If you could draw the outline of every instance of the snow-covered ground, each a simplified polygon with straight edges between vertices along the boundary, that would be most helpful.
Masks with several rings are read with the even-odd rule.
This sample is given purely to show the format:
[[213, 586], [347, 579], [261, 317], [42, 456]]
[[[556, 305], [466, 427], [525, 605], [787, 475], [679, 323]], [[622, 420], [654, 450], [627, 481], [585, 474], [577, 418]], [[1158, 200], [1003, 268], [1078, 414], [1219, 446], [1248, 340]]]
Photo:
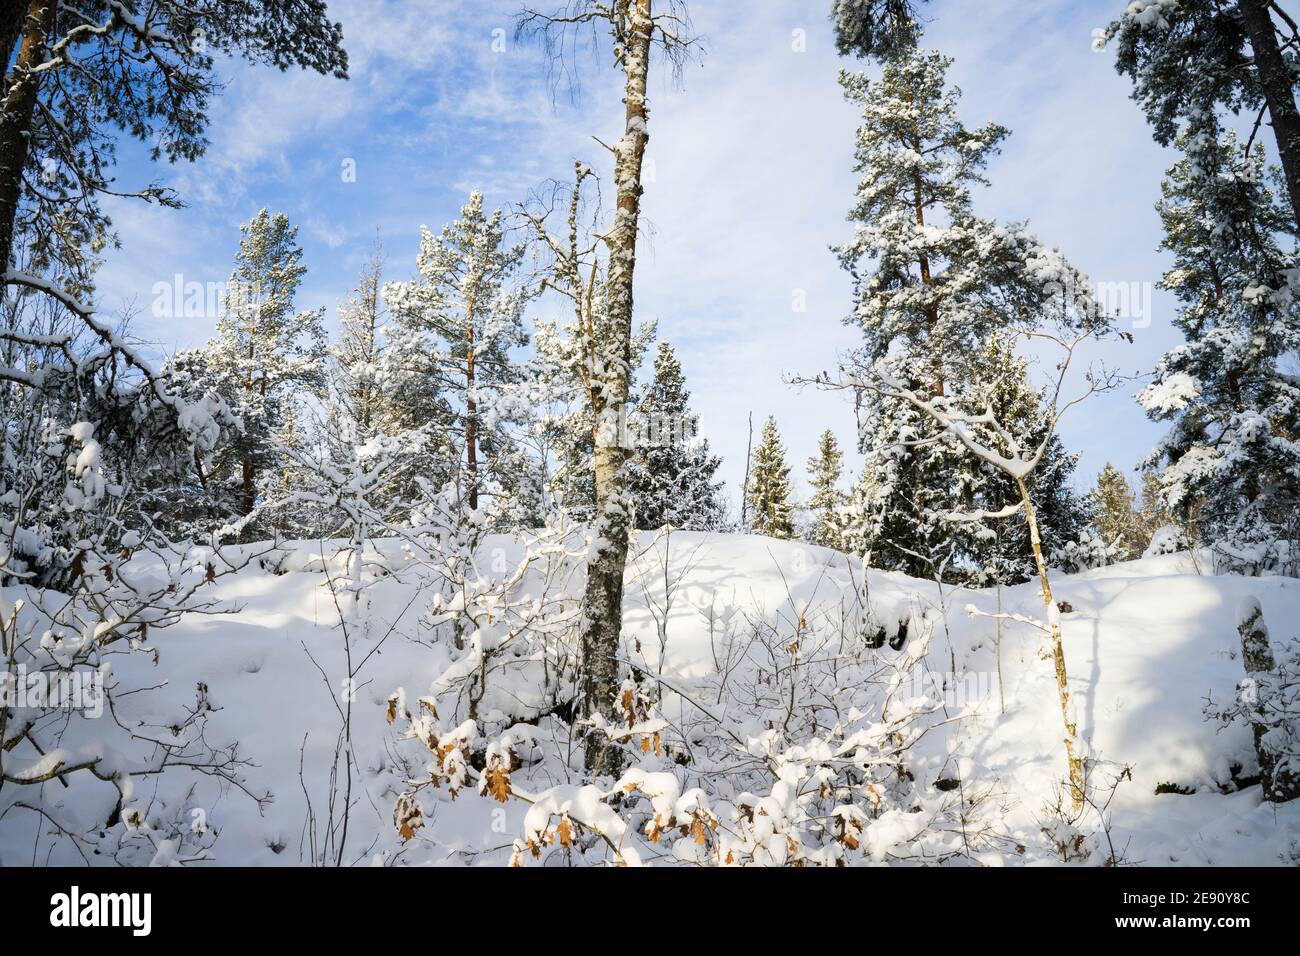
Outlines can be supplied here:
[[[1127, 863], [1153, 865], [1279, 864], [1300, 836], [1300, 805], [1264, 805], [1258, 784], [1238, 790], [1233, 781], [1256, 770], [1250, 734], [1244, 726], [1220, 729], [1201, 716], [1206, 696], [1229, 701], [1243, 674], [1235, 623], [1242, 599], [1258, 597], [1275, 642], [1300, 632], [1300, 580], [1208, 575], [1182, 553], [1055, 579], [1056, 597], [1073, 609], [1062, 615], [1067, 661], [1083, 739], [1111, 776], [1127, 765], [1132, 777], [1118, 784], [1108, 810], [1114, 851]], [[198, 818], [218, 833], [209, 855], [222, 864], [277, 865], [305, 863], [308, 796], [319, 817], [328, 798], [327, 772], [336, 740], [344, 656], [337, 611], [321, 570], [311, 568], [314, 545], [304, 545], [277, 568], [252, 567], [216, 583], [217, 595], [239, 609], [230, 614], [192, 616], [153, 637], [156, 653], [115, 658], [114, 672], [125, 686], [166, 685], [122, 699], [119, 716], [164, 725], [183, 718], [201, 683], [213, 708], [205, 734], [214, 744], [234, 740], [253, 765], [245, 770], [248, 791], [274, 795], [261, 809], [246, 793], [181, 769], [140, 782], [136, 791], [158, 818]], [[1053, 673], [1040, 631], [1009, 620], [1002, 625], [1001, 668], [1005, 709], [1000, 705], [994, 620], [968, 614], [968, 605], [992, 613], [1000, 600], [994, 592], [944, 588], [894, 574], [871, 572], [867, 579], [873, 617], [887, 625], [929, 608], [937, 621], [927, 666], [950, 719], [924, 740], [911, 761], [921, 783], [950, 780], [990, 791], [1009, 845], [1029, 848], [979, 856], [986, 863], [1048, 860], [1041, 826], [1064, 773], [1061, 720]], [[626, 638], [649, 663], [689, 686], [714, 669], [709, 617], [833, 613], [862, 572], [842, 555], [801, 544], [754, 537], [676, 533], [669, 539], [643, 534], [626, 585]], [[438, 804], [438, 844], [422, 842], [397, 855], [391, 813], [402, 780], [391, 758], [397, 729], [386, 721], [387, 699], [399, 685], [416, 697], [434, 676], [417, 620], [423, 608], [411, 575], [398, 573], [373, 585], [369, 633], [354, 638], [353, 656], [364, 656], [392, 629], [358, 676], [352, 728], [360, 779], [347, 842], [347, 862], [503, 863], [527, 807], [489, 801], [469, 791]], [[9, 813], [0, 823], [0, 863], [80, 862], [74, 850], [38, 832], [35, 814]], [[64, 788], [54, 781], [42, 785], [42, 799], [91, 826], [110, 817], [115, 799], [111, 787]], [[1028, 584], [1001, 592], [1003, 613], [1042, 614], [1037, 585]], [[1161, 784], [1188, 791], [1156, 794]], [[664, 716], [673, 719], [673, 702], [664, 701]]]

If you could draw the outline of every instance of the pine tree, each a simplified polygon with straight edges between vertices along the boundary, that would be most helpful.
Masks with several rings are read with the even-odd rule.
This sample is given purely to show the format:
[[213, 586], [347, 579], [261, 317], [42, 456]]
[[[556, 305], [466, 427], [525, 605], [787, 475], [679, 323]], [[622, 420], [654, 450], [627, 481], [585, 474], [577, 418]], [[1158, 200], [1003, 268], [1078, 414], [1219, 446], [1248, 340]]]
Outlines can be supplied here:
[[628, 465], [630, 491], [639, 530], [652, 530], [667, 526], [688, 530], [714, 530], [723, 522], [725, 507], [721, 497], [721, 483], [714, 478], [722, 459], [711, 454], [707, 439], [698, 438], [698, 417], [691, 412], [681, 366], [669, 343], [661, 341], [656, 356], [653, 379], [638, 400], [632, 421], [638, 454]]
[[283, 461], [276, 442], [287, 437], [283, 430], [300, 398], [323, 392], [326, 346], [322, 309], [300, 312], [295, 310], [295, 298], [306, 271], [296, 229], [282, 212], [273, 215], [264, 209], [240, 229], [242, 234], [215, 339], [204, 350], [214, 387], [243, 423], [242, 431], [219, 449], [213, 461], [214, 479], [226, 487], [237, 487], [237, 514], [246, 515], [253, 511], [266, 482], [274, 482]]
[[918, 24], [918, 9], [923, 0], [833, 0], [831, 17], [835, 32], [837, 49], [840, 54], [888, 59], [903, 50], [915, 46], [919, 35]]
[[1300, 118], [1295, 95], [1300, 78], [1294, 68], [1294, 52], [1300, 41], [1300, 27], [1279, 5], [1268, 0], [1154, 0], [1129, 4], [1120, 18], [1093, 35], [1097, 50], [1114, 40], [1117, 47], [1116, 69], [1133, 80], [1133, 98], [1145, 112], [1156, 140], [1167, 147], [1191, 124], [1200, 133], [1216, 134], [1207, 129], [1226, 115], [1255, 114], [1260, 128], [1267, 112], [1285, 174], [1284, 189], [1290, 200], [1286, 214], [1294, 226], [1300, 213]]
[[1137, 514], [1138, 525], [1140, 533], [1141, 552], [1144, 552], [1155, 534], [1163, 528], [1175, 523], [1175, 518], [1166, 506], [1160, 473], [1150, 469], [1142, 471], [1142, 485]]
[[838, 550], [844, 549], [843, 531], [845, 495], [839, 486], [842, 475], [843, 456], [833, 432], [827, 428], [820, 437], [817, 454], [808, 460], [809, 483], [814, 492], [807, 505], [813, 516], [809, 536], [810, 543]]
[[1166, 232], [1162, 247], [1173, 254], [1174, 266], [1161, 280], [1183, 303], [1175, 322], [1187, 340], [1160, 359], [1151, 384], [1138, 398], [1152, 419], [1172, 421], [1172, 429], [1150, 456], [1147, 467], [1160, 471], [1165, 503], [1174, 515], [1233, 564], [1248, 570], [1277, 567], [1277, 541], [1295, 536], [1295, 516], [1300, 505], [1300, 393], [1285, 366], [1300, 348], [1300, 307], [1290, 283], [1297, 274], [1296, 229], [1270, 187], [1262, 146], [1248, 153], [1231, 132], [1214, 137], [1199, 134], [1178, 140], [1187, 155], [1169, 171], [1158, 208]]
[[346, 79], [347, 65], [340, 25], [328, 20], [325, 0], [151, 0], [147, 3], [94, 0], [76, 3], [16, 0], [0, 9], [0, 51], [5, 67], [0, 89], [0, 273], [15, 264], [19, 242], [26, 242], [42, 256], [67, 262], [79, 256], [72, 246], [92, 237], [105, 237], [112, 226], [100, 205], [102, 197], [134, 197], [171, 206], [181, 204], [172, 191], [153, 184], [132, 191], [115, 181], [118, 132], [152, 146], [153, 158], [194, 161], [206, 151], [210, 103], [222, 86], [216, 62], [235, 57], [285, 70], [292, 65]]
[[382, 292], [394, 319], [390, 330], [391, 350], [398, 380], [396, 395], [404, 428], [432, 425], [443, 432], [453, 447], [470, 509], [479, 509], [481, 494], [487, 497], [497, 518], [511, 525], [535, 519], [540, 503], [534, 498], [536, 469], [511, 433], [522, 421], [521, 404], [515, 400], [522, 375], [512, 353], [528, 343], [521, 315], [532, 292], [518, 281], [524, 247], [506, 245], [501, 211], [485, 214], [482, 194], [475, 191], [461, 211], [461, 217], [436, 236], [423, 227], [418, 265], [419, 281], [387, 283]]
[[1144, 536], [1139, 516], [1134, 508], [1135, 496], [1126, 476], [1111, 464], [1107, 462], [1090, 494], [1093, 512], [1093, 523], [1102, 542], [1108, 547], [1115, 546], [1120, 560], [1129, 560], [1140, 557], [1150, 534]]
[[[864, 340], [854, 362], [865, 378], [884, 372], [911, 391], [954, 400], [981, 375], [1010, 374], [1003, 400], [1016, 409], [1009, 417], [1031, 431], [1036, 423], [1023, 369], [1016, 370], [1007, 345], [993, 341], [1013, 324], [1092, 309], [1088, 282], [1056, 250], [1045, 247], [1020, 223], [1002, 224], [978, 218], [972, 210], [971, 187], [985, 183], [981, 171], [1008, 131], [995, 123], [969, 130], [956, 114], [960, 91], [945, 82], [951, 61], [939, 54], [902, 48], [886, 61], [878, 82], [861, 73], [840, 74], [847, 98], [862, 109], [854, 169], [863, 176], [850, 217], [857, 225], [853, 239], [838, 251], [855, 284], [855, 311], [847, 321], [861, 328]], [[863, 487], [871, 497], [855, 497], [851, 545], [887, 566], [920, 576], [1013, 573], [1002, 565], [1014, 542], [999, 544], [996, 533], [952, 516], [970, 510], [979, 500], [1017, 500], [1004, 477], [984, 473], [929, 417], [905, 401], [867, 390], [861, 394], [860, 438], [866, 458]], [[1044, 469], [1042, 495], [1060, 498], [1062, 523], [1074, 525], [1076, 505], [1057, 480], [1072, 462], [1053, 441], [1061, 467]], [[1028, 569], [1027, 549], [1015, 557], [1018, 578]]]
[[747, 496], [750, 525], [754, 532], [774, 538], [788, 539], [794, 536], [792, 516], [791, 489], [789, 480], [790, 470], [786, 463], [785, 450], [780, 438], [774, 418], [769, 417], [763, 427], [760, 443], [753, 453], [750, 471], [750, 482]]
[[382, 334], [386, 313], [382, 292], [383, 251], [377, 239], [370, 256], [360, 274], [354, 291], [339, 308], [340, 328], [339, 338], [329, 351], [341, 374], [340, 389], [336, 390], [337, 403], [355, 423], [363, 437], [371, 433], [390, 433], [395, 429], [394, 414], [388, 392], [388, 356]]

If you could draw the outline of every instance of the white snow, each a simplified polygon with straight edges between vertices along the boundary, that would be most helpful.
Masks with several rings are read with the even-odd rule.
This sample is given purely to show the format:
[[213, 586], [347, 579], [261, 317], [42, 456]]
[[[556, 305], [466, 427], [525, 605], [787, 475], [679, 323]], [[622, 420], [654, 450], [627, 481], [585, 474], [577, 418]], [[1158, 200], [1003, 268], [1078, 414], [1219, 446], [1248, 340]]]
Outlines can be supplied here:
[[[1186, 553], [1159, 556], [1053, 579], [1054, 596], [1071, 607], [1060, 618], [1080, 734], [1092, 756], [1133, 770], [1111, 803], [1111, 838], [1127, 862], [1152, 865], [1275, 864], [1300, 835], [1300, 805], [1264, 805], [1258, 785], [1236, 790], [1232, 778], [1256, 772], [1250, 731], [1242, 725], [1221, 729], [1203, 719], [1204, 698], [1231, 699], [1243, 674], [1236, 626], [1242, 602], [1257, 600], [1277, 641], [1293, 637], [1300, 614], [1300, 581], [1277, 577], [1210, 576]], [[193, 615], [157, 638], [158, 663], [148, 654], [123, 655], [113, 663], [116, 680], [163, 688], [118, 699], [121, 719], [164, 723], [193, 705], [195, 685], [203, 683], [213, 707], [205, 734], [212, 741], [236, 740], [256, 765], [247, 769], [248, 788], [276, 795], [261, 811], [240, 793], [181, 771], [137, 780], [135, 798], [141, 806], [162, 800], [202, 809], [201, 825], [219, 834], [208, 856], [221, 864], [278, 865], [306, 862], [299, 842], [307, 812], [304, 785], [320, 813], [337, 732], [338, 675], [345, 673], [337, 613], [320, 570], [320, 544], [312, 541], [268, 571], [256, 564], [215, 584], [217, 596], [240, 607], [233, 615]], [[1001, 659], [1007, 709], [1000, 713], [995, 671], [996, 596], [873, 571], [866, 578], [876, 620], [904, 621], [914, 609], [927, 609], [944, 619], [928, 642], [929, 669], [944, 673], [955, 663], [963, 699], [945, 699], [945, 707], [968, 715], [942, 724], [910, 757], [909, 768], [925, 783], [960, 773], [964, 785], [992, 788], [1006, 808], [1001, 824], [1013, 840], [1040, 850], [981, 862], [1014, 864], [1044, 858], [1043, 812], [1064, 773], [1059, 702], [1042, 632], [1017, 620], [1041, 618], [1043, 608], [1036, 581], [1001, 592]], [[386, 720], [390, 695], [405, 686], [398, 711], [417, 699], [438, 669], [416, 623], [425, 605], [410, 602], [419, 584], [407, 569], [378, 581], [369, 592], [373, 620], [353, 652], [364, 656], [394, 623], [397, 630], [370, 659], [356, 684], [352, 710], [354, 751], [360, 770], [348, 846], [355, 862], [505, 864], [514, 838], [556, 827], [567, 813], [617, 839], [624, 826], [595, 789], [578, 780], [519, 783], [537, 802], [496, 802], [469, 787], [437, 804], [439, 845], [417, 837], [400, 850], [393, 836], [392, 805], [406, 778], [390, 757], [397, 729]], [[669, 558], [684, 569], [662, 633], [663, 575], [628, 573], [625, 634], [674, 686], [692, 686], [715, 667], [707, 612], [771, 619], [784, 607], [831, 608], [862, 574], [859, 564], [834, 551], [758, 537], [674, 533]], [[681, 793], [671, 773], [623, 780], [651, 797], [657, 822], [676, 824], [708, 809], [702, 793]], [[95, 786], [66, 790], [56, 780], [39, 787], [42, 797], [89, 821], [107, 817], [113, 805]], [[0, 820], [0, 864], [31, 858], [36, 816], [11, 812]], [[886, 814], [873, 822], [864, 852], [880, 860], [928, 814]], [[33, 787], [6, 787], [0, 805], [34, 798]], [[661, 705], [662, 719], [673, 725], [684, 704], [669, 695]], [[25, 772], [34, 774], [67, 754], [52, 754]], [[396, 567], [401, 550], [379, 543]], [[3, 595], [10, 604], [27, 592], [10, 587]], [[1192, 792], [1156, 794], [1161, 783]], [[513, 547], [509, 540], [493, 538], [486, 547]], [[780, 788], [759, 800], [780, 800]]]

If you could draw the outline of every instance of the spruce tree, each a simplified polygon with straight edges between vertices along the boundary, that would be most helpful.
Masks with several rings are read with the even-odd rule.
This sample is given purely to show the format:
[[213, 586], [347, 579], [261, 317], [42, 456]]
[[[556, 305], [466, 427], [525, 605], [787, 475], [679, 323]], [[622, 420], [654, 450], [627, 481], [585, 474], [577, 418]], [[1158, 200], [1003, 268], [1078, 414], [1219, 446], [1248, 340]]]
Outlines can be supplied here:
[[785, 452], [774, 418], [769, 417], [764, 424], [759, 445], [753, 452], [750, 470], [750, 482], [747, 491], [748, 512], [751, 529], [756, 533], [779, 539], [791, 539], [794, 534], [789, 467], [786, 462]]
[[716, 475], [721, 459], [710, 452], [707, 439], [698, 438], [698, 416], [692, 413], [680, 363], [668, 342], [660, 341], [652, 381], [640, 397], [631, 419], [638, 453], [629, 463], [629, 486], [639, 530], [652, 530], [667, 526], [688, 530], [714, 530], [723, 522], [725, 509]]
[[1179, 138], [1186, 155], [1169, 171], [1158, 208], [1166, 232], [1162, 247], [1174, 255], [1174, 265], [1161, 281], [1183, 303], [1175, 322], [1187, 340], [1163, 356], [1139, 401], [1153, 419], [1172, 422], [1172, 428], [1147, 461], [1148, 468], [1160, 471], [1164, 499], [1171, 512], [1233, 565], [1249, 570], [1278, 567], [1277, 541], [1293, 537], [1300, 500], [1300, 395], [1287, 365], [1300, 348], [1300, 308], [1290, 284], [1298, 266], [1295, 226], [1271, 188], [1262, 146], [1247, 152], [1231, 131], [1213, 138], [1198, 134]]
[[1139, 557], [1146, 547], [1140, 519], [1134, 507], [1135, 496], [1125, 475], [1108, 462], [1099, 475], [1090, 495], [1093, 512], [1093, 524], [1103, 544], [1108, 547], [1115, 546], [1119, 560], [1129, 560]]
[[839, 488], [843, 467], [843, 456], [833, 432], [827, 428], [820, 437], [817, 454], [808, 460], [809, 483], [813, 493], [808, 504], [812, 519], [809, 535], [810, 543], [838, 550], [844, 549], [843, 532], [845, 493]]

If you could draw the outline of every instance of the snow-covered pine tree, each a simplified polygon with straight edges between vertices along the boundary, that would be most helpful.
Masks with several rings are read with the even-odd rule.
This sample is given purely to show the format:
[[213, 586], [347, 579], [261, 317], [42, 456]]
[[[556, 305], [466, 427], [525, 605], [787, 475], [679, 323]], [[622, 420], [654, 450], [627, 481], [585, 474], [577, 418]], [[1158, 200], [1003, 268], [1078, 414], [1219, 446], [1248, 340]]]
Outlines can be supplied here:
[[216, 497], [232, 502], [235, 514], [250, 515], [268, 484], [278, 482], [283, 459], [277, 448], [287, 421], [303, 421], [294, 411], [302, 399], [321, 394], [325, 381], [326, 338], [323, 323], [324, 309], [298, 311], [294, 302], [306, 270], [297, 240], [297, 230], [283, 213], [270, 214], [265, 208], [241, 228], [241, 238], [218, 324], [216, 337], [202, 349], [202, 359], [191, 364], [206, 365], [212, 386], [242, 422], [242, 428], [219, 447], [213, 459], [211, 480], [217, 484]]
[[1245, 570], [1279, 569], [1284, 558], [1277, 542], [1297, 538], [1296, 517], [1300, 510], [1300, 390], [1286, 363], [1300, 350], [1300, 309], [1293, 284], [1297, 273], [1296, 228], [1270, 187], [1262, 146], [1247, 151], [1232, 132], [1210, 137], [1203, 129], [1178, 141], [1186, 156], [1170, 169], [1157, 207], [1166, 230], [1162, 247], [1173, 254], [1174, 266], [1161, 281], [1183, 303], [1175, 322], [1187, 340], [1162, 357], [1139, 401], [1153, 419], [1173, 422], [1171, 430], [1149, 457], [1148, 467], [1160, 470], [1166, 504], [1178, 519], [1190, 522], [1198, 536], [1230, 565]]
[[[1009, 355], [994, 363], [991, 340], [1012, 323], [1065, 310], [1092, 308], [1087, 280], [1019, 223], [1001, 224], [979, 218], [972, 212], [971, 187], [986, 183], [981, 172], [1008, 131], [995, 123], [970, 131], [956, 114], [960, 91], [945, 82], [951, 61], [938, 53], [903, 48], [885, 62], [881, 79], [844, 71], [840, 76], [847, 98], [862, 109], [854, 169], [863, 176], [850, 218], [857, 223], [853, 239], [837, 251], [855, 282], [855, 311], [847, 322], [861, 327], [865, 341], [854, 361], [865, 370], [887, 360], [892, 378], [933, 396], [957, 395], [984, 366], [987, 375], [1000, 363], [1004, 373], [1012, 372]], [[855, 546], [888, 567], [931, 578], [943, 568], [973, 573], [999, 563], [999, 547], [982, 554], [970, 544], [993, 540], [966, 521], [959, 530], [946, 517], [957, 510], [968, 511], [991, 476], [978, 474], [975, 463], [940, 434], [934, 420], [906, 402], [870, 390], [863, 395], [860, 430], [871, 502], [856, 501]], [[1059, 489], [1053, 469], [1044, 469], [1045, 488]], [[1010, 416], [1033, 428], [1032, 414]], [[1028, 399], [1005, 395], [1017, 407]], [[1018, 566], [1028, 569], [1022, 550]]]
[[[535, 522], [540, 507], [538, 468], [511, 433], [526, 417], [527, 403], [519, 399], [520, 370], [511, 353], [529, 341], [521, 316], [532, 293], [519, 276], [524, 247], [507, 244], [501, 211], [485, 212], [482, 193], [474, 191], [461, 211], [461, 217], [436, 234], [422, 226], [417, 281], [385, 283], [382, 293], [393, 318], [388, 330], [399, 421], [408, 429], [432, 425], [446, 436], [471, 511], [487, 505], [497, 521], [510, 525]], [[447, 462], [431, 461], [427, 477], [445, 476]]]
[[1225, 115], [1256, 114], [1259, 129], [1266, 113], [1278, 147], [1290, 202], [1289, 217], [1294, 225], [1300, 212], [1300, 119], [1295, 96], [1300, 77], [1294, 67], [1295, 52], [1300, 42], [1300, 28], [1280, 4], [1266, 0], [1145, 0], [1128, 4], [1120, 17], [1106, 28], [1094, 31], [1094, 48], [1100, 49], [1113, 40], [1117, 48], [1116, 69], [1133, 81], [1133, 97], [1146, 114], [1156, 140], [1166, 146], [1173, 144], [1187, 123], [1200, 124]]
[[1141, 548], [1140, 554], [1147, 548], [1156, 532], [1174, 523], [1175, 519], [1165, 503], [1165, 498], [1160, 473], [1149, 469], [1142, 472], [1142, 485], [1137, 510]]
[[714, 478], [722, 459], [711, 453], [707, 439], [698, 437], [698, 416], [692, 412], [681, 366], [668, 341], [659, 342], [652, 380], [641, 395], [630, 418], [638, 453], [628, 464], [630, 492], [638, 529], [653, 530], [666, 526], [696, 531], [717, 529], [725, 518], [725, 506], [721, 496], [721, 483]]
[[171, 191], [155, 184], [133, 191], [116, 182], [114, 171], [119, 134], [150, 144], [154, 158], [195, 160], [204, 153], [211, 100], [223, 87], [215, 64], [232, 56], [284, 70], [294, 66], [346, 79], [347, 65], [341, 26], [328, 20], [325, 0], [151, 0], [147, 3], [100, 0], [73, 3], [15, 0], [0, 8], [0, 56], [5, 66], [0, 89], [0, 273], [13, 266], [19, 242], [26, 241], [55, 258], [67, 258], [86, 237], [107, 233], [111, 225], [100, 207], [101, 196], [134, 197], [175, 207], [180, 202]]
[[359, 275], [355, 289], [339, 307], [340, 331], [337, 342], [329, 350], [341, 377], [335, 392], [335, 402], [357, 428], [363, 440], [373, 433], [390, 433], [395, 429], [394, 414], [388, 393], [387, 354], [382, 332], [387, 312], [381, 292], [384, 257], [380, 243], [377, 239], [370, 256]]
[[1102, 542], [1108, 546], [1115, 546], [1117, 559], [1128, 560], [1140, 557], [1150, 537], [1149, 533], [1144, 534], [1141, 520], [1134, 506], [1135, 495], [1125, 475], [1108, 462], [1099, 474], [1090, 496], [1093, 514], [1093, 524]]
[[831, 18], [835, 31], [837, 51], [842, 55], [887, 59], [905, 49], [914, 47], [919, 36], [917, 8], [926, 0], [832, 0]]
[[810, 543], [838, 550], [844, 549], [843, 531], [845, 495], [840, 486], [843, 470], [843, 455], [833, 432], [829, 428], [821, 434], [816, 455], [808, 459], [807, 466], [812, 494], [808, 504], [811, 520], [808, 536]]
[[752, 456], [748, 494], [748, 514], [751, 531], [777, 539], [789, 539], [794, 536], [793, 505], [791, 500], [790, 469], [786, 462], [786, 454], [774, 417], [769, 417], [763, 427], [760, 441]]

